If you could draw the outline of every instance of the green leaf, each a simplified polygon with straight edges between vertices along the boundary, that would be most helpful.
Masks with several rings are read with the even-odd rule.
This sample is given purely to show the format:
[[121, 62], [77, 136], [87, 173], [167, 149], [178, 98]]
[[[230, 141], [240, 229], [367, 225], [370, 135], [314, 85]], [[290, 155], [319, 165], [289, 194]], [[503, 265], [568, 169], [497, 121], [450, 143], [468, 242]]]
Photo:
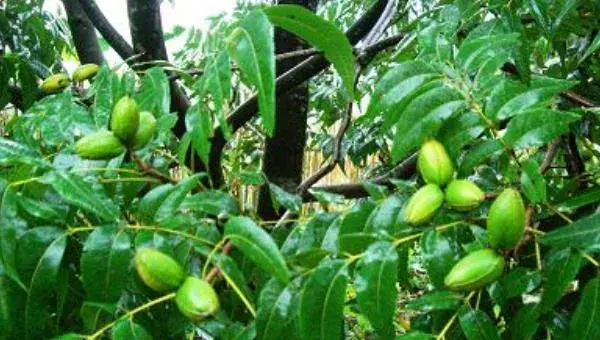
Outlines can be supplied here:
[[49, 185], [68, 203], [78, 207], [87, 212], [94, 214], [103, 220], [112, 222], [118, 220], [120, 212], [119, 207], [112, 202], [104, 193], [98, 191], [94, 191], [89, 183], [84, 180], [80, 176], [73, 173], [68, 173], [60, 171], [53, 171], [47, 173], [43, 178], [44, 183]]
[[544, 177], [541, 173], [538, 163], [534, 159], [529, 159], [522, 164], [523, 172], [521, 176], [521, 185], [524, 192], [528, 199], [534, 204], [545, 202], [547, 198], [546, 191], [546, 182]]
[[153, 339], [150, 333], [143, 328], [143, 327], [129, 319], [124, 320], [120, 321], [113, 327], [112, 332], [112, 340], [151, 340]]
[[37, 95], [38, 91], [37, 80], [33, 70], [30, 63], [25, 60], [21, 60], [18, 64], [19, 69], [18, 76], [22, 91], [23, 95], [23, 106], [26, 111], [31, 105], [35, 102]]
[[169, 183], [167, 183], [156, 187], [149, 191], [140, 201], [137, 208], [137, 216], [140, 221], [145, 224], [150, 224], [154, 222], [154, 217], [159, 208], [164, 201], [174, 190], [175, 186]]
[[397, 124], [392, 152], [392, 158], [394, 162], [398, 162], [408, 156], [411, 151], [420, 145], [428, 138], [435, 134], [439, 130], [443, 123], [457, 111], [464, 107], [464, 102], [456, 92], [446, 87], [437, 87], [422, 94], [415, 98], [406, 108], [402, 114]]
[[243, 75], [243, 79], [258, 89], [258, 105], [265, 129], [270, 136], [274, 133], [275, 125], [275, 71], [274, 38], [273, 29], [266, 15], [261, 10], [255, 10], [246, 16], [241, 22], [239, 27], [232, 32], [228, 39], [227, 49], [231, 57], [238, 65]]
[[226, 120], [224, 109], [231, 92], [231, 70], [229, 57], [226, 53], [222, 53], [217, 57], [210, 61], [205, 69], [204, 73], [194, 86], [199, 96], [203, 97], [206, 94], [210, 94], [214, 103], [215, 113], [219, 121], [220, 127], [226, 139], [230, 139], [231, 132]]
[[41, 156], [34, 151], [14, 141], [2, 138], [0, 138], [0, 165], [25, 164], [34, 165], [44, 167], [49, 167], [50, 165], [45, 161], [41, 157]]
[[508, 34], [503, 34], [487, 35], [467, 40], [460, 47], [456, 59], [462, 66], [465, 70], [469, 71], [475, 69], [480, 69], [485, 62], [489, 58], [494, 56], [510, 47], [518, 44], [519, 33], [510, 33]]
[[500, 340], [496, 327], [485, 313], [481, 311], [464, 307], [461, 311], [459, 317], [460, 324], [467, 339], [470, 340], [493, 340], [497, 339]]
[[596, 213], [580, 219], [573, 223], [547, 233], [538, 238], [539, 242], [542, 244], [559, 248], [572, 247], [583, 249], [590, 248], [595, 249], [599, 249], [600, 243], [600, 213]]
[[320, 248], [326, 233], [330, 225], [339, 217], [337, 213], [317, 212], [307, 224], [301, 227], [302, 231], [301, 237], [298, 243], [298, 251], [305, 251], [314, 248]]
[[286, 266], [285, 261], [276, 244], [269, 234], [257, 225], [250, 218], [244, 217], [231, 217], [225, 226], [225, 236], [231, 240], [236, 247], [240, 250], [259, 267], [270, 273], [283, 282], [288, 282], [290, 278], [290, 274]]
[[366, 222], [376, 206], [371, 200], [360, 200], [341, 217], [341, 221], [339, 235], [356, 232], [361, 232], [365, 227]]
[[367, 233], [386, 233], [389, 235], [395, 235], [396, 231], [396, 225], [400, 211], [401, 213], [404, 201], [397, 195], [391, 195], [383, 201], [371, 214], [361, 230], [357, 230], [358, 232], [363, 231]]
[[221, 191], [213, 190], [209, 191], [204, 191], [188, 197], [182, 202], [181, 209], [202, 212], [215, 216], [217, 216], [222, 213], [232, 214], [230, 215], [238, 214], [240, 210], [238, 202], [229, 194]]
[[346, 289], [348, 282], [348, 273], [346, 261], [340, 260], [326, 259], [320, 264], [308, 278], [303, 288], [300, 299], [299, 324], [301, 338], [306, 340], [315, 339], [321, 340], [336, 339], [340, 339], [343, 319], [343, 310], [346, 294]]
[[517, 148], [525, 148], [544, 145], [556, 137], [568, 131], [569, 131], [569, 124], [580, 119], [579, 115], [574, 113], [561, 111], [554, 111], [546, 109], [530, 109], [522, 112], [516, 117], [509, 122], [504, 140], [509, 146]]
[[294, 317], [293, 300], [296, 294], [294, 287], [291, 285], [286, 286], [277, 280], [271, 279], [261, 291], [258, 303], [258, 307], [256, 319], [256, 330], [258, 335], [258, 339], [265, 340], [277, 340], [285, 338], [290, 329], [290, 325]]
[[569, 340], [586, 339], [600, 339], [600, 277], [596, 277], [596, 278], [588, 282], [585, 287], [581, 296], [581, 299], [574, 313], [569, 326]]
[[394, 332], [393, 319], [395, 311], [397, 296], [396, 284], [397, 280], [398, 260], [398, 254], [393, 244], [388, 242], [377, 242], [370, 246], [356, 265], [354, 281], [359, 306], [361, 311], [368, 319], [373, 327], [380, 336], [385, 339], [390, 339], [394, 337]]
[[293, 212], [299, 212], [302, 206], [302, 200], [300, 196], [290, 193], [286, 191], [280, 187], [272, 183], [269, 183], [269, 188], [272, 200], [277, 210], [281, 206]]
[[22, 195], [18, 195], [18, 201], [20, 208], [27, 212], [30, 215], [38, 219], [56, 224], [64, 222], [64, 216], [61, 215], [61, 212], [57, 211], [52, 205], [47, 202], [32, 199], [28, 197]]
[[161, 203], [157, 211], [155, 216], [155, 220], [159, 221], [167, 218], [173, 215], [179, 208], [191, 190], [197, 186], [200, 178], [203, 174], [197, 174], [186, 178], [175, 185], [175, 186]]
[[135, 94], [135, 99], [140, 109], [144, 111], [149, 111], [153, 113], [155, 117], [159, 118], [170, 113], [171, 97], [169, 80], [164, 70], [160, 67], [154, 67], [147, 70], [141, 80], [141, 85], [139, 91]]
[[584, 61], [597, 51], [600, 46], [600, 32], [598, 32], [591, 43], [589, 45], [586, 51], [580, 59], [579, 58], [579, 63], [583, 62]]
[[96, 75], [89, 91], [90, 98], [93, 98], [93, 112], [92, 116], [97, 130], [108, 125], [115, 100], [113, 90], [113, 83], [118, 80], [116, 75], [112, 73], [109, 67], [105, 64]]
[[351, 98], [354, 96], [354, 68], [355, 60], [351, 44], [345, 34], [331, 23], [321, 18], [302, 6], [294, 5], [278, 5], [265, 8], [264, 11], [272, 23], [296, 35], [323, 52], [325, 56], [333, 65], [341, 77], [347, 92]]
[[123, 228], [111, 227], [97, 227], [88, 237], [83, 247], [83, 254], [81, 257], [81, 270], [83, 285], [87, 292], [86, 299], [97, 302], [114, 303], [118, 302], [129, 280], [129, 268], [132, 257], [131, 246], [131, 241], [128, 235]]
[[408, 302], [406, 306], [408, 309], [427, 312], [442, 310], [454, 310], [460, 306], [464, 298], [463, 295], [455, 292], [444, 290], [438, 290], [426, 294], [414, 300]]
[[544, 280], [540, 305], [541, 312], [549, 311], [562, 297], [567, 290], [568, 286], [575, 278], [580, 268], [582, 260], [582, 256], [576, 251], [569, 248], [560, 250], [548, 255], [544, 262]]
[[425, 231], [421, 239], [422, 256], [429, 276], [433, 285], [438, 288], [444, 287], [444, 278], [458, 260], [458, 253], [445, 235], [432, 229]]
[[222, 254], [215, 254], [212, 259], [212, 260], [216, 267], [218, 267], [220, 271], [226, 279], [229, 285], [235, 290], [239, 291], [238, 294], [241, 293], [248, 302], [252, 303], [252, 295], [245, 277], [243, 273], [234, 260], [230, 257], [226, 255]]
[[437, 139], [445, 146], [451, 159], [457, 159], [460, 154], [460, 150], [466, 145], [476, 139], [485, 129], [480, 117], [475, 113], [470, 111], [460, 114], [454, 115], [444, 122], [444, 123], [437, 135]]
[[385, 199], [388, 195], [389, 191], [387, 187], [382, 185], [379, 185], [370, 181], [366, 180], [362, 181], [361, 180], [361, 184], [364, 189], [368, 192], [369, 196], [378, 201], [379, 200]]
[[341, 235], [338, 239], [338, 252], [342, 254], [345, 253], [354, 254], [358, 254], [364, 251], [373, 243], [379, 239], [376, 235], [369, 233], [357, 232], [359, 233], [349, 233]]
[[411, 332], [399, 337], [399, 338], [396, 339], [411, 340], [430, 340], [435, 338], [433, 335], [424, 333], [419, 331], [411, 331]]
[[[422, 61], [413, 60], [402, 63], [393, 68], [385, 74], [378, 80], [371, 98], [367, 111], [367, 116], [374, 117], [377, 115], [396, 115], [400, 113], [388, 112], [392, 108], [409, 98], [414, 91], [421, 86], [433, 80], [442, 77], [439, 73], [432, 70], [432, 68]], [[398, 119], [392, 119], [392, 125]]]
[[492, 91], [487, 101], [485, 111], [487, 116], [498, 121], [504, 119], [519, 115], [524, 111], [540, 104], [545, 104], [557, 94], [574, 86], [577, 82], [544, 77], [532, 77], [531, 85], [528, 87], [518, 82], [510, 80], [505, 80], [496, 86]]
[[531, 292], [541, 284], [541, 275], [539, 271], [531, 271], [521, 267], [517, 267], [502, 278], [499, 284], [503, 287], [504, 298], [509, 299], [515, 297], [520, 297], [522, 294]]
[[539, 326], [539, 322], [537, 320], [540, 314], [537, 304], [529, 304], [522, 307], [516, 314], [507, 327], [508, 334], [504, 337], [512, 340], [528, 340], [533, 338]]
[[501, 140], [486, 140], [488, 141], [481, 142], [472, 148], [465, 156], [460, 165], [459, 172], [459, 176], [464, 176], [472, 172], [475, 167], [493, 155], [504, 149]]
[[56, 288], [57, 277], [67, 243], [67, 236], [62, 230], [51, 227], [40, 227], [30, 230], [21, 236], [18, 242], [17, 251], [17, 263], [21, 279], [26, 283], [28, 290], [24, 313], [25, 317], [23, 326], [30, 338], [40, 338], [51, 316], [47, 308], [48, 302]]

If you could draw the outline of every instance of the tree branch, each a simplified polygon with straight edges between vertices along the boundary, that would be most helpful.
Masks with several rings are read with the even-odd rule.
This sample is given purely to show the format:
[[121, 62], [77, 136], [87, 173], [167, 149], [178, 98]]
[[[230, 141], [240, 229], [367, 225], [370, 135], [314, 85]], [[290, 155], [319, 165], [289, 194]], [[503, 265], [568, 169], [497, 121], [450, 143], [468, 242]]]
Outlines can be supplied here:
[[94, 0], [78, 0], [90, 20], [103, 37], [124, 61], [130, 58], [134, 55], [134, 50], [122, 36], [110, 23], [96, 4]]
[[[386, 186], [391, 189], [394, 186], [390, 179], [407, 179], [414, 175], [416, 171], [416, 166], [417, 154], [415, 153], [406, 159], [384, 175], [370, 179], [369, 181], [375, 184]], [[347, 184], [342, 184], [326, 186], [318, 186], [313, 188], [314, 191], [319, 191], [341, 195], [348, 199], [353, 199], [365, 197], [369, 195], [361, 183], [349, 183]], [[303, 202], [311, 202], [316, 201], [316, 197], [307, 192], [302, 195]]]
[[[288, 91], [319, 73], [329, 66], [329, 63], [323, 56], [317, 55], [307, 59], [294, 68], [277, 78], [276, 83], [276, 92], [280, 94]], [[377, 21], [387, 5], [389, 0], [379, 0], [347, 31], [346, 35], [352, 45], [356, 45], [364, 36], [368, 34]], [[221, 166], [221, 160], [223, 148], [225, 147], [226, 141], [221, 129], [217, 127], [211, 140], [211, 147], [208, 167], [212, 182], [215, 187], [220, 187], [223, 183], [223, 176]], [[255, 95], [239, 106], [227, 119], [227, 124], [231, 126], [233, 133], [255, 116], [258, 111], [258, 107], [257, 96]]]
[[79, 59], [82, 64], [92, 63], [100, 65], [104, 62], [103, 54], [99, 45], [95, 29], [82, 7], [79, 0], [62, 0], [66, 11], [68, 22], [73, 40]]

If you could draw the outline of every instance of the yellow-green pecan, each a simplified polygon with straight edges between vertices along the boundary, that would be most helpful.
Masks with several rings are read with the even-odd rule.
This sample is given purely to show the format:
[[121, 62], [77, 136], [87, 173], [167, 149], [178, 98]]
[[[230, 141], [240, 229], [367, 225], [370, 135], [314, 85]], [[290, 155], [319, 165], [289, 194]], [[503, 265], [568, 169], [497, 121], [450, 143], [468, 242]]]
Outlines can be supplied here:
[[423, 144], [419, 152], [417, 163], [418, 168], [423, 180], [427, 183], [436, 184], [442, 187], [453, 179], [454, 169], [452, 161], [443, 145], [436, 140], [432, 139]]
[[92, 77], [100, 70], [100, 66], [96, 64], [90, 63], [89, 64], [85, 64], [80, 66], [73, 72], [72, 79], [75, 81], [82, 81], [88, 79]]
[[523, 235], [525, 227], [525, 208], [524, 203], [520, 194], [516, 189], [508, 188], [503, 191], [495, 200], [492, 204], [488, 213], [487, 222], [488, 239], [490, 244], [493, 248], [498, 248], [508, 250], [513, 249], [521, 239]]
[[169, 256], [157, 250], [149, 248], [141, 248], [137, 250], [134, 260], [136, 269], [140, 277], [145, 284], [152, 289], [159, 292], [167, 292], [177, 289], [181, 284], [185, 277], [184, 271], [178, 262]]
[[85, 136], [76, 142], [75, 147], [75, 151], [81, 158], [93, 160], [107, 160], [118, 156], [124, 152], [125, 148], [117, 137], [110, 131], [98, 131]]
[[413, 225], [420, 225], [430, 220], [441, 206], [444, 200], [444, 194], [438, 185], [432, 184], [427, 184], [418, 190], [409, 200], [404, 211], [405, 221]]
[[69, 76], [63, 73], [57, 73], [59, 74], [54, 74], [46, 78], [42, 83], [40, 87], [42, 91], [48, 93], [52, 93], [60, 91], [69, 86], [70, 82]]
[[478, 207], [485, 199], [485, 193], [474, 183], [468, 180], [454, 180], [446, 187], [446, 200], [451, 207], [459, 211], [467, 211]]
[[131, 97], [125, 96], [116, 103], [113, 109], [111, 119], [111, 129], [118, 138], [127, 145], [130, 145], [136, 134], [139, 124], [139, 108], [135, 100]]
[[471, 253], [464, 257], [457, 263], [454, 266], [445, 278], [444, 282], [446, 286], [455, 291], [469, 291], [477, 289], [497, 280], [502, 275], [505, 264], [504, 258], [490, 249], [483, 249]]
[[141, 111], [139, 117], [139, 124], [138, 129], [132, 143], [134, 149], [139, 149], [146, 145], [153, 137], [156, 131], [156, 120], [154, 116], [151, 112]]
[[184, 282], [177, 292], [175, 300], [177, 306], [181, 313], [190, 319], [197, 321], [214, 314], [218, 310], [220, 305], [218, 297], [214, 289], [207, 281], [194, 277], [189, 276]]

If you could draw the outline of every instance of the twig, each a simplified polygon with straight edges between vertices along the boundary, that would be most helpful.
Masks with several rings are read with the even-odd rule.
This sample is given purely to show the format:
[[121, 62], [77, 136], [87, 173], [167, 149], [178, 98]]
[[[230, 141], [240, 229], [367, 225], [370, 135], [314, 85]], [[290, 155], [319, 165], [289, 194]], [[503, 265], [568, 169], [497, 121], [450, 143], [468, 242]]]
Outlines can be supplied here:
[[[209, 273], [205, 276], [205, 280], [211, 283], [216, 279], [220, 271], [218, 267], [214, 266]], [[222, 254], [226, 254], [230, 253], [233, 248], [233, 243], [229, 240], [223, 247]]]
[[177, 181], [169, 176], [163, 174], [150, 166], [146, 163], [137, 155], [133, 152], [130, 153], [132, 158], [143, 173], [148, 174], [148, 175], [158, 179], [163, 182], [168, 183], [177, 183]]
[[553, 141], [548, 148], [548, 150], [540, 168], [540, 172], [543, 174], [549, 169], [550, 169], [552, 162], [556, 154], [561, 141], [561, 137], [557, 137]]

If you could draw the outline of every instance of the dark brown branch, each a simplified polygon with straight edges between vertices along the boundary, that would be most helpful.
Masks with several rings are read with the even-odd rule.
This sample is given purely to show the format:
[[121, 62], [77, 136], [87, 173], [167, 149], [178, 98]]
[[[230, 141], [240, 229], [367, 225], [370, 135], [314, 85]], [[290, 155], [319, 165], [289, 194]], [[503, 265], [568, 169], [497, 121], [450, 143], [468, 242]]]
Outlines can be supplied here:
[[[399, 164], [387, 173], [381, 176], [368, 180], [375, 184], [386, 186], [391, 189], [395, 186], [391, 181], [393, 179], [408, 179], [416, 173], [416, 163], [417, 155], [416, 153], [411, 156]], [[370, 196], [361, 183], [349, 183], [347, 184], [342, 184], [326, 186], [321, 186], [313, 187], [313, 191], [319, 191], [341, 195], [348, 199], [354, 199]], [[314, 196], [307, 192], [302, 195], [303, 202], [308, 202], [317, 201]]]
[[142, 172], [152, 177], [156, 178], [162, 182], [167, 183], [177, 183], [177, 181], [153, 168], [141, 159], [138, 155], [131, 151], [131, 156], [134, 161]]
[[[313, 56], [303, 62], [288, 72], [277, 78], [276, 85], [276, 90], [278, 94], [284, 93], [316, 75], [329, 66], [329, 62], [322, 56]], [[346, 35], [352, 45], [356, 44], [369, 32], [378, 19], [385, 8], [389, 0], [379, 0], [347, 31]], [[217, 127], [211, 140], [211, 147], [209, 163], [208, 167], [212, 182], [214, 187], [220, 187], [223, 183], [223, 177], [221, 163], [222, 152], [226, 142], [225, 138], [221, 129]], [[257, 96], [255, 95], [241, 105], [227, 118], [227, 122], [231, 127], [234, 132], [255, 116], [258, 111], [258, 107]]]
[[96, 30], [83, 9], [79, 0], [63, 0], [63, 2], [66, 12], [71, 33], [77, 54], [81, 63], [83, 64], [92, 63], [100, 65], [104, 62], [103, 54], [96, 35]]
[[132, 57], [134, 54], [133, 48], [129, 44], [123, 37], [110, 23], [96, 4], [94, 0], [79, 0], [80, 3], [88, 17], [103, 37], [122, 59], [126, 60]]
[[585, 176], [585, 164], [580, 153], [577, 144], [576, 135], [572, 132], [563, 136], [564, 154], [567, 170], [570, 177], [576, 180], [581, 184], [584, 184], [586, 181]]
[[554, 159], [561, 141], [561, 137], [557, 137], [553, 141], [548, 148], [548, 150], [540, 168], [540, 172], [543, 174], [544, 173], [549, 169], [551, 168], [551, 165]]

